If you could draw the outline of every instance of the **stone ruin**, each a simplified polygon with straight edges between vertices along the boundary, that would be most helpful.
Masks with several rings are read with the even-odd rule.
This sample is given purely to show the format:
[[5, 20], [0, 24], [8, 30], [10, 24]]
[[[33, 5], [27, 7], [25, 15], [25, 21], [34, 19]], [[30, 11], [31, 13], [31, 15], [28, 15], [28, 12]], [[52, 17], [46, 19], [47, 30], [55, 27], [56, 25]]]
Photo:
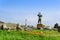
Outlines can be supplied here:
[[19, 27], [21, 26], [13, 23], [8, 23], [0, 22], [0, 29], [3, 30], [16, 30], [17, 26]]
[[28, 31], [32, 31], [32, 28], [31, 28], [27, 26], [25, 30], [25, 25], [16, 24], [12, 23], [8, 23], [0, 22], [0, 30], [9, 30], [7, 31], [14, 30], [21, 30], [22, 31], [23, 30]]

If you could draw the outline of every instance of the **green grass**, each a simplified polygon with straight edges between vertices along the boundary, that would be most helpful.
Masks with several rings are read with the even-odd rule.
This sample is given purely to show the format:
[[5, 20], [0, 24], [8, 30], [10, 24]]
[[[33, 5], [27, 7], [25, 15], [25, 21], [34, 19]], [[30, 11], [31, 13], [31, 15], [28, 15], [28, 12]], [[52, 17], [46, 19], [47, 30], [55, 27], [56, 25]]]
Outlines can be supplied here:
[[[2, 31], [2, 30], [0, 30], [0, 40], [60, 40], [60, 33], [57, 32], [57, 31], [49, 31], [49, 30], [46, 30], [47, 31], [33, 30], [33, 32], [43, 32], [43, 34], [46, 34], [42, 36], [42, 35], [33, 35], [33, 34], [28, 34], [25, 31], [10, 31], [10, 32], [9, 31]], [[46, 36], [47, 35], [47, 36]]]

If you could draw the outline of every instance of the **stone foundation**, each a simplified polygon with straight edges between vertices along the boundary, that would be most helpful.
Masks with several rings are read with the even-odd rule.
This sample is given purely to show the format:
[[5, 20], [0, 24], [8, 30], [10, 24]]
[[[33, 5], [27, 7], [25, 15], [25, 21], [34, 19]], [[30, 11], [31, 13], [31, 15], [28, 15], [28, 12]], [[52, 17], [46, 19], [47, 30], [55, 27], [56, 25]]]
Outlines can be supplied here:
[[39, 29], [43, 28], [43, 24], [37, 24], [37, 29]]

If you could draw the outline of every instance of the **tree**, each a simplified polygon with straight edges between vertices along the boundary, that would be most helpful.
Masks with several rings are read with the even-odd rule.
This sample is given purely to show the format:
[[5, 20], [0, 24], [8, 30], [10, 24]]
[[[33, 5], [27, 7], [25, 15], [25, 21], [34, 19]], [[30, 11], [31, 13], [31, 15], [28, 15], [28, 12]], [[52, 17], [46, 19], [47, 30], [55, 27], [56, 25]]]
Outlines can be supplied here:
[[19, 24], [17, 24], [16, 30], [17, 30], [21, 29], [19, 28]]
[[2, 24], [1, 29], [2, 31], [4, 29]]
[[54, 28], [58, 28], [58, 24], [57, 22], [54, 26]]

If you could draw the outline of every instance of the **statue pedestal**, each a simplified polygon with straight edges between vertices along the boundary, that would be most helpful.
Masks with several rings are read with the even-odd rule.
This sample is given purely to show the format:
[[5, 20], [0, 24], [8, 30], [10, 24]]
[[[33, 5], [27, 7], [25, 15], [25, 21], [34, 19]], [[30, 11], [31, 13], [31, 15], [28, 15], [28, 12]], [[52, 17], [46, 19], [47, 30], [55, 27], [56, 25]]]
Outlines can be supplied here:
[[37, 29], [39, 29], [43, 28], [43, 24], [37, 24]]

